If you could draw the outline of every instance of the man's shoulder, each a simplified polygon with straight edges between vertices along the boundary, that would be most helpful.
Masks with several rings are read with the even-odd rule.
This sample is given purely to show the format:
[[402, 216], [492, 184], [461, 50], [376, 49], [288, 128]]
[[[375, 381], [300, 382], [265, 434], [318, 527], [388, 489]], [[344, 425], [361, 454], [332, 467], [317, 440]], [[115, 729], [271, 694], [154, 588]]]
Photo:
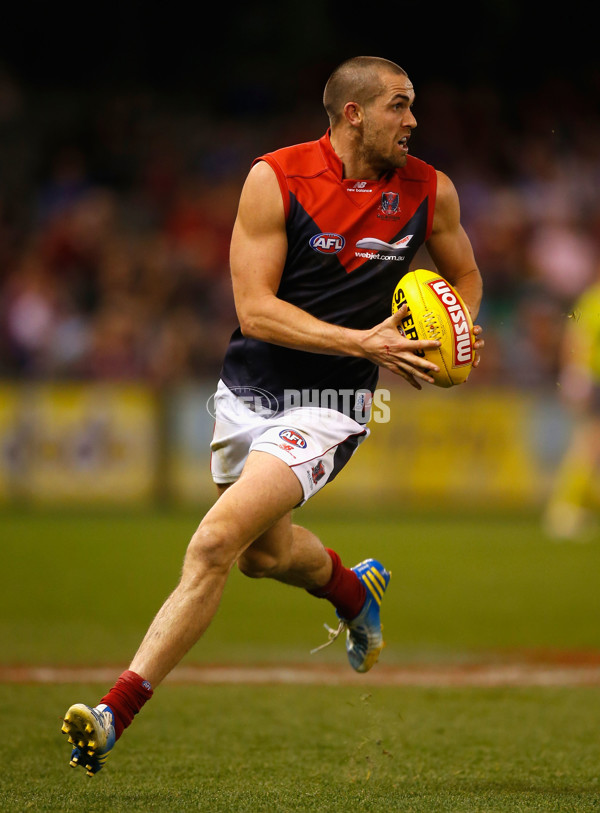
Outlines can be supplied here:
[[264, 160], [271, 164], [276, 164], [287, 177], [294, 176], [301, 176], [310, 177], [320, 174], [328, 169], [328, 164], [322, 148], [322, 139], [320, 139], [286, 146], [265, 154], [256, 159], [257, 161]]
[[434, 167], [423, 160], [411, 155], [407, 155], [407, 164], [403, 168], [396, 170], [397, 175], [403, 180], [416, 181], [428, 181], [437, 174]]

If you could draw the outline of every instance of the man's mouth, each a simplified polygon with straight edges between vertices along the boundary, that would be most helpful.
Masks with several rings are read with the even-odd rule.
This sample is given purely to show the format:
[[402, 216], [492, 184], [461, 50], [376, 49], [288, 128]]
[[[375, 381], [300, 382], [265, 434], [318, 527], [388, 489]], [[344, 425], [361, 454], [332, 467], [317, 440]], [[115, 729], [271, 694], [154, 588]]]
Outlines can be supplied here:
[[403, 136], [398, 142], [399, 146], [406, 152], [408, 152], [408, 143], [409, 137], [407, 136]]

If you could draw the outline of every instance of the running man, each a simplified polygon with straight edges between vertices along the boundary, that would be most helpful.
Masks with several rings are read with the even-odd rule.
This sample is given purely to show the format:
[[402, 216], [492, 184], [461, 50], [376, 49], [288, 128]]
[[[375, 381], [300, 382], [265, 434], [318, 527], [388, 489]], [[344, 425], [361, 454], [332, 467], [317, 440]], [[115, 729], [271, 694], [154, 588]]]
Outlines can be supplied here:
[[[216, 398], [216, 425], [211, 448], [212, 473], [220, 495], [193, 535], [186, 552], [180, 582], [155, 617], [129, 667], [95, 708], [78, 702], [65, 715], [63, 729], [72, 744], [71, 766], [82, 766], [91, 777], [102, 768], [114, 744], [158, 686], [203, 634], [217, 610], [228, 575], [234, 565], [251, 578], [273, 578], [331, 602], [339, 622], [335, 635], [344, 630], [350, 667], [365, 673], [375, 664], [383, 646], [379, 608], [391, 575], [381, 563], [370, 558], [350, 569], [310, 531], [292, 522], [292, 512], [332, 481], [368, 435], [369, 404], [382, 366], [420, 390], [436, 366], [418, 354], [438, 342], [408, 340], [397, 330], [407, 308], [390, 317], [393, 290], [421, 245], [426, 244], [438, 272], [456, 286], [475, 320], [482, 296], [482, 283], [469, 240], [461, 225], [457, 192], [447, 176], [408, 153], [416, 120], [412, 111], [415, 93], [406, 72], [396, 64], [377, 57], [355, 57], [338, 66], [326, 84], [323, 101], [331, 126], [319, 140], [277, 150], [255, 160], [243, 187], [231, 243], [231, 276], [239, 323], [226, 352]], [[475, 327], [476, 365], [482, 343], [480, 326]]]

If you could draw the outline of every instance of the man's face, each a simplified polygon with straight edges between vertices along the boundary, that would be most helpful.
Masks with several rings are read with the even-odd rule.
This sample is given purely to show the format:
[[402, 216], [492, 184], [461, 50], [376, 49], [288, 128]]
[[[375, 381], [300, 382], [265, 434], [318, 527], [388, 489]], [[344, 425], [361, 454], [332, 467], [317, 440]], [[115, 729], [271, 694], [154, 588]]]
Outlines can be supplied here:
[[361, 148], [363, 160], [379, 174], [402, 167], [406, 164], [408, 152], [408, 140], [417, 123], [411, 109], [415, 96], [411, 81], [406, 75], [385, 72], [381, 75], [382, 83], [382, 91], [364, 106], [364, 117], [362, 125], [362, 143]]

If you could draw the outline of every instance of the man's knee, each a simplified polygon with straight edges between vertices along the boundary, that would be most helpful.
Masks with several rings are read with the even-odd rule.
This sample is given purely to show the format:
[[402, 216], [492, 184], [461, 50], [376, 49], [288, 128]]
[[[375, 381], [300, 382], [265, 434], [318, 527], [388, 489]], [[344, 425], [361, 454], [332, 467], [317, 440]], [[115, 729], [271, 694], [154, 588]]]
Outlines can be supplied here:
[[191, 571], [205, 572], [208, 570], [228, 572], [236, 560], [239, 551], [238, 545], [226, 523], [220, 522], [213, 522], [204, 520], [193, 535], [187, 549], [184, 564], [184, 570]]

